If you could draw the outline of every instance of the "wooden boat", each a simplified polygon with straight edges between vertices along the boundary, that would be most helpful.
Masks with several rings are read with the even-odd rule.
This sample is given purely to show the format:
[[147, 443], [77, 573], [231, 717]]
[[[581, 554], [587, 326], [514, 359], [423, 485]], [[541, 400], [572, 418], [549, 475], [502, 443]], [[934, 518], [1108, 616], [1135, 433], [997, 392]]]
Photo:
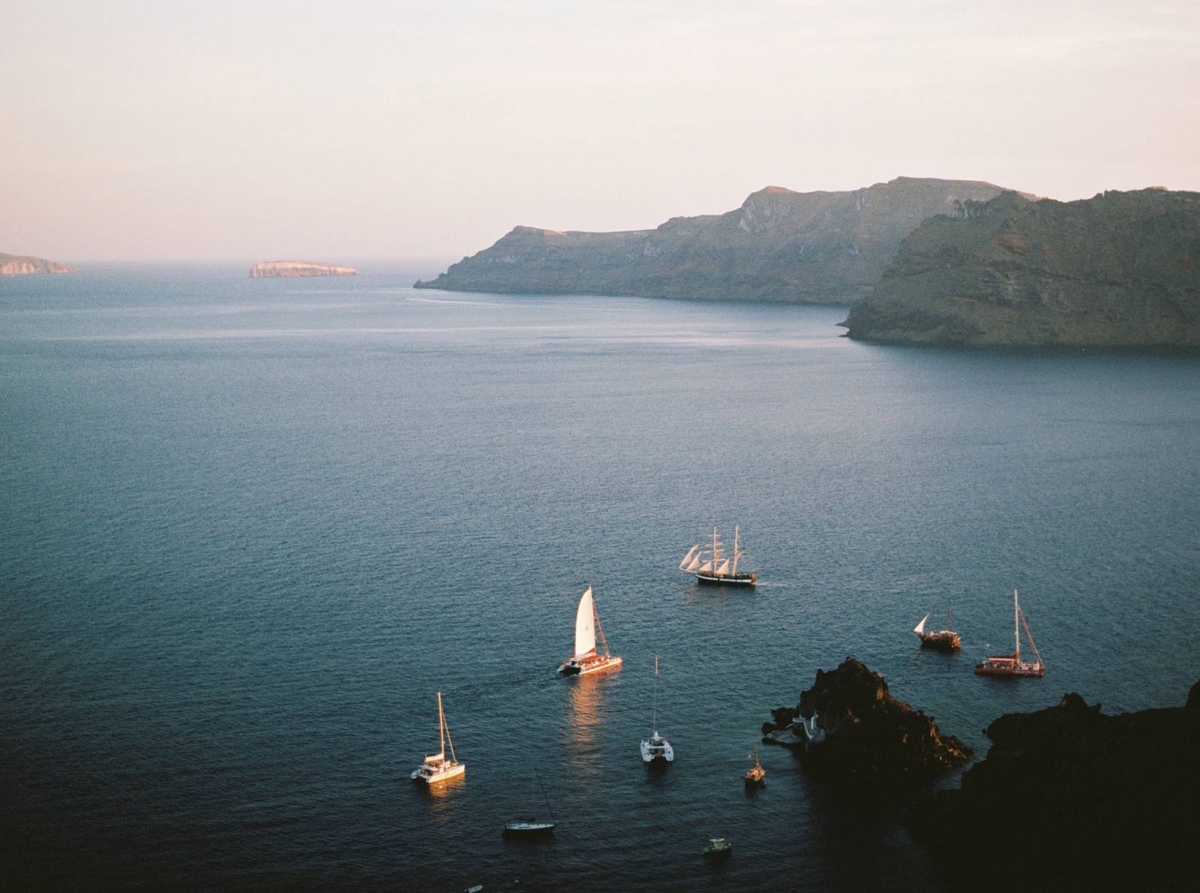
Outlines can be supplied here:
[[[1023, 613], [1019, 605], [1018, 592], [1014, 588], [1014, 635], [1015, 649], [1013, 654], [989, 656], [975, 666], [975, 674], [1012, 677], [1021, 676], [1033, 676], [1040, 677], [1044, 675], [1044, 664], [1034, 642]], [[1024, 629], [1036, 659], [1031, 662], [1022, 660], [1020, 646], [1020, 628]]]
[[[465, 764], [457, 761], [444, 715], [441, 692], [437, 694], [439, 722], [439, 730], [441, 746], [437, 754], [426, 756], [422, 764], [411, 773], [412, 780], [422, 782], [428, 785], [434, 785], [465, 774]], [[451, 759], [447, 760], [445, 756], [445, 749], [448, 742], [450, 746]]]
[[961, 645], [961, 638], [958, 633], [948, 628], [951, 623], [951, 616], [948, 612], [946, 623], [947, 628], [935, 631], [927, 628], [927, 623], [933, 614], [927, 614], [913, 630], [921, 641], [921, 647], [946, 652], [957, 651]]
[[751, 586], [756, 585], [757, 576], [755, 573], [739, 571], [739, 563], [745, 554], [740, 545], [740, 528], [735, 526], [735, 541], [732, 556], [724, 555], [715, 526], [711, 542], [694, 545], [681, 562], [680, 569], [695, 576], [699, 583]]
[[[594, 603], [592, 588], [589, 586], [581, 598], [577, 610], [575, 625], [575, 653], [563, 662], [558, 672], [567, 675], [582, 675], [620, 668], [623, 658], [610, 654]], [[596, 636], [599, 632], [603, 653], [597, 653]]]
[[[518, 819], [506, 821], [503, 833], [507, 836], [539, 836], [552, 833], [556, 825], [554, 821], [541, 821], [534, 819]], [[534, 777], [545, 801], [548, 812], [553, 819], [554, 814], [547, 795], [535, 771]]]
[[765, 775], [765, 769], [762, 767], [756, 747], [753, 754], [754, 764], [745, 774], [744, 778], [747, 785], [756, 785], [764, 783]]
[[660, 735], [657, 729], [657, 696], [658, 658], [655, 657], [655, 669], [653, 719], [652, 725], [654, 729], [651, 738], [641, 740], [640, 749], [642, 758], [645, 764], [660, 763], [669, 763], [674, 761], [674, 752], [670, 743]]
[[710, 839], [708, 846], [704, 849], [703, 854], [704, 858], [717, 859], [726, 858], [732, 854], [732, 844], [728, 839], [722, 838]]

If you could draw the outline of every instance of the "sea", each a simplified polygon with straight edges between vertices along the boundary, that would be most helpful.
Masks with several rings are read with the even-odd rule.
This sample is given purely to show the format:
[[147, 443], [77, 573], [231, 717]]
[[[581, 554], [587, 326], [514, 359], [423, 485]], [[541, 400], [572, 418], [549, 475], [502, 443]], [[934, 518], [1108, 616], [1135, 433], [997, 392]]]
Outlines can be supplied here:
[[[871, 345], [842, 338], [846, 307], [575, 296], [463, 294], [409, 288], [440, 266], [362, 261], [358, 277], [253, 281], [245, 264], [84, 265], [78, 275], [0, 278], [0, 839], [0, 887], [16, 890], [704, 890], [960, 890], [995, 878], [944, 874], [933, 854], [914, 843], [892, 798], [809, 776], [792, 752], [760, 743], [762, 723], [850, 655], [885, 675], [892, 692], [984, 755], [987, 724], [1004, 713], [1042, 709], [1074, 691], [1111, 713], [1183, 704], [1200, 668], [1200, 357], [1083, 352], [978, 352]], [[757, 588], [699, 587], [678, 562], [717, 527], [728, 545], [737, 526]], [[589, 585], [619, 672], [565, 679], [554, 671], [572, 651], [575, 608]], [[1014, 588], [1047, 671], [1043, 679], [995, 680], [972, 674], [980, 656], [1012, 651]], [[409, 780], [413, 769], [438, 748], [438, 692], [464, 778], [432, 791]], [[922, 651], [912, 630], [926, 613], [951, 611], [964, 645], [956, 656]], [[638, 743], [657, 728], [674, 745], [676, 762], [659, 772], [642, 765]], [[552, 818], [552, 838], [505, 840], [506, 819]], [[732, 841], [732, 858], [712, 865], [700, 853], [717, 836]], [[759, 791], [742, 784], [756, 746], [768, 775]]]

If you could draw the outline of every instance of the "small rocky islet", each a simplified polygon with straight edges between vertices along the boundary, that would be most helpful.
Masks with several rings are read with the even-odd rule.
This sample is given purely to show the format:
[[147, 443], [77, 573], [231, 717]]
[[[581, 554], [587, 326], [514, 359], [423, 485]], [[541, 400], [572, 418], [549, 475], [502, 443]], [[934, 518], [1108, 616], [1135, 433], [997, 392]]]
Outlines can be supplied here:
[[31, 275], [76, 273], [75, 269], [50, 260], [31, 256], [19, 256], [0, 252], [0, 275]]
[[817, 671], [814, 686], [802, 692], [797, 706], [776, 708], [763, 727], [764, 741], [794, 747], [805, 770], [862, 793], [864, 781], [876, 792], [907, 790], [900, 802], [904, 824], [949, 878], [971, 878], [971, 886], [985, 890], [1006, 888], [1014, 870], [1056, 889], [1106, 889], [1130, 885], [1169, 890], [1191, 888], [1200, 866], [1195, 807], [1200, 798], [1200, 681], [1191, 688], [1184, 706], [1106, 715], [1075, 693], [1065, 693], [1059, 704], [1039, 711], [1002, 715], [983, 731], [992, 743], [986, 756], [962, 774], [960, 786], [929, 793], [937, 777], [967, 764], [974, 755], [961, 741], [940, 731], [932, 718], [891, 696], [885, 679], [852, 657], [831, 672]]
[[292, 278], [357, 275], [357, 270], [348, 266], [316, 262], [287, 260], [289, 261], [273, 261], [256, 263], [251, 269], [250, 278]]

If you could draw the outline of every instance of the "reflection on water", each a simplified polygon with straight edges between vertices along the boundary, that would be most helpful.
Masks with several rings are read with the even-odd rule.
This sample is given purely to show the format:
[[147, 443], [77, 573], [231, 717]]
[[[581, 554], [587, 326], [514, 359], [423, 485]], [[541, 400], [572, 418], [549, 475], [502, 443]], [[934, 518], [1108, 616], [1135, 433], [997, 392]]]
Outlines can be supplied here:
[[569, 713], [570, 727], [568, 741], [568, 753], [578, 775], [591, 775], [598, 772], [600, 746], [597, 737], [597, 733], [607, 714], [604, 692], [609, 685], [611, 674], [574, 677], [569, 683], [571, 687], [569, 703]]
[[424, 801], [429, 807], [430, 815], [439, 826], [448, 826], [456, 815], [461, 795], [465, 787], [465, 773], [433, 785], [427, 785], [423, 783], [413, 783], [421, 788]]

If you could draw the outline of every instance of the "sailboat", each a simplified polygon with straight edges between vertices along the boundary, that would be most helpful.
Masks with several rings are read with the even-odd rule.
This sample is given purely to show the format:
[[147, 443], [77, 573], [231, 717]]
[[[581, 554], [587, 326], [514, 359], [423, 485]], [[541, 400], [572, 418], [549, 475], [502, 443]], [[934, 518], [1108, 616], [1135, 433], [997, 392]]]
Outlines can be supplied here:
[[[429, 785], [440, 783], [455, 777], [462, 776], [465, 772], [465, 764], [457, 761], [444, 715], [441, 692], [437, 693], [440, 740], [441, 745], [438, 753], [425, 757], [423, 763], [410, 774], [413, 781], [421, 781]], [[447, 742], [450, 746], [451, 757], [448, 761], [444, 756]]]
[[[1009, 676], [1035, 676], [1040, 677], [1044, 675], [1044, 664], [1034, 642], [1018, 600], [1018, 592], [1014, 588], [1014, 635], [1015, 649], [1012, 655], [987, 656], [975, 668], [975, 673], [982, 675]], [[1023, 627], [1036, 659], [1032, 662], [1022, 661], [1020, 649], [1020, 630]]]
[[[577, 611], [575, 625], [575, 650], [573, 655], [565, 660], [557, 671], [565, 675], [581, 675], [615, 669], [621, 666], [622, 658], [610, 654], [594, 603], [592, 588], [589, 586], [581, 597]], [[599, 633], [603, 654], [597, 652], [596, 643], [596, 633]]]
[[641, 740], [640, 749], [644, 763], [649, 764], [657, 762], [674, 762], [674, 752], [670, 743], [660, 735], [657, 729], [657, 696], [658, 658], [655, 657], [655, 675], [653, 709], [653, 724], [654, 729], [651, 738]]
[[[533, 836], [552, 833], [556, 823], [552, 821], [548, 822], [531, 819], [507, 820], [504, 829], [504, 835], [518, 835]], [[553, 818], [554, 814], [547, 795], [535, 771], [534, 776], [545, 801], [549, 814]]]
[[752, 586], [756, 584], [757, 574], [749, 572], [738, 572], [739, 563], [746, 553], [740, 546], [740, 529], [735, 525], [735, 540], [732, 555], [722, 554], [722, 543], [718, 540], [718, 529], [714, 527], [712, 541], [694, 545], [681, 562], [680, 569], [695, 576], [699, 583], [709, 583]]
[[[919, 623], [913, 631], [921, 639], [921, 647], [948, 652], [959, 650], [961, 644], [961, 638], [958, 633], [948, 628], [936, 631], [927, 628], [927, 623], [933, 615], [928, 613]], [[951, 623], [951, 616], [948, 611], [946, 622], [947, 628]]]
[[756, 747], [753, 754], [754, 764], [744, 775], [746, 784], [751, 785], [763, 784], [765, 777], [765, 770], [762, 765]]

